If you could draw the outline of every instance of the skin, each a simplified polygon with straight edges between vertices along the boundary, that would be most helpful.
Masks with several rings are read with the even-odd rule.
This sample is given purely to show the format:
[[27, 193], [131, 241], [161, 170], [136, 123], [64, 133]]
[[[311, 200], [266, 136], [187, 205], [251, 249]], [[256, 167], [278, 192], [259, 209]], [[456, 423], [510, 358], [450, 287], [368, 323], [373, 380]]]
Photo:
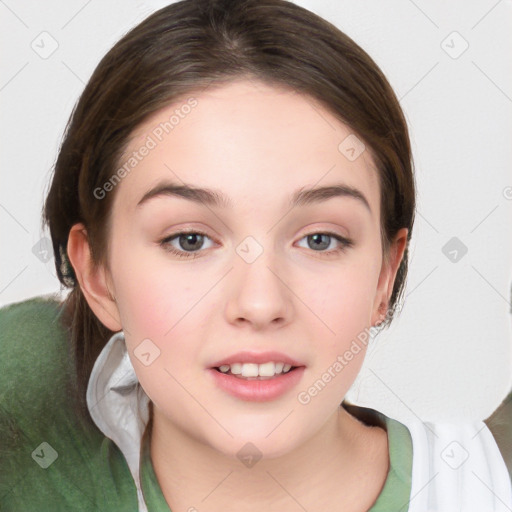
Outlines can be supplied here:
[[[311, 386], [344, 353], [357, 335], [383, 318], [406, 243], [407, 229], [400, 230], [390, 248], [388, 262], [382, 258], [378, 175], [368, 150], [351, 162], [337, 148], [352, 131], [312, 99], [294, 91], [247, 80], [240, 80], [196, 94], [197, 106], [117, 185], [112, 212], [108, 266], [92, 267], [85, 226], [77, 224], [69, 232], [68, 253], [88, 303], [100, 320], [113, 331], [124, 329], [130, 357], [141, 384], [155, 406], [151, 457], [162, 491], [173, 512], [196, 507], [202, 511], [219, 511], [236, 506], [240, 511], [283, 510], [326, 510], [335, 506], [347, 511], [367, 511], [380, 493], [389, 469], [387, 437], [383, 428], [366, 426], [339, 406], [364, 361], [365, 347], [306, 406], [298, 402], [297, 394]], [[257, 403], [234, 398], [215, 386], [206, 370], [218, 359], [244, 349], [282, 351], [307, 365], [298, 387], [273, 401]], [[233, 208], [206, 207], [178, 197], [160, 196], [136, 207], [142, 196], [161, 179], [216, 189], [230, 197]], [[317, 204], [288, 208], [288, 197], [298, 189], [325, 186], [341, 182], [356, 188], [367, 198], [370, 210], [354, 197], [336, 197]], [[137, 128], [126, 154], [138, 149], [159, 122], [167, 120], [185, 100], [162, 109]], [[187, 259], [170, 254], [158, 241], [185, 228], [207, 233], [208, 237], [189, 246], [179, 236], [166, 245], [198, 257]], [[328, 231], [352, 239], [353, 245], [330, 255], [324, 254], [343, 246], [329, 236], [319, 250], [307, 235]], [[247, 235], [255, 238], [264, 252], [250, 264], [235, 252]], [[142, 340], [149, 338], [161, 354], [147, 367], [133, 353]], [[249, 441], [262, 453], [262, 459], [249, 469], [235, 455]]]

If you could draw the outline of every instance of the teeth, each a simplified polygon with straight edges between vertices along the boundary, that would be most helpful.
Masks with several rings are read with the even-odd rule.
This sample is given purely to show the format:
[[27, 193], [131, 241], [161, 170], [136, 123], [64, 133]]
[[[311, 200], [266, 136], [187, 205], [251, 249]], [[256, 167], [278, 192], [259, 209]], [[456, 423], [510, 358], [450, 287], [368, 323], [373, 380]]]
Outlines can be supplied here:
[[231, 372], [234, 374], [241, 374], [242, 372], [242, 364], [238, 363], [234, 363], [236, 364], [228, 365], [224, 365], [227, 366], [228, 366], [228, 370], [225, 371], [228, 371], [230, 366], [231, 366]]
[[256, 368], [257, 374], [260, 376], [271, 377], [275, 375], [275, 363], [273, 362], [270, 362], [258, 365], [254, 365]]
[[257, 377], [259, 374], [259, 364], [248, 363], [246, 364], [242, 364], [242, 376], [245, 377]]
[[227, 373], [231, 370], [231, 374], [238, 375], [242, 377], [269, 377], [290, 371], [292, 366], [290, 364], [286, 364], [282, 362], [268, 362], [263, 364], [247, 363], [234, 363], [230, 365], [226, 364], [219, 367], [219, 370], [223, 373]]

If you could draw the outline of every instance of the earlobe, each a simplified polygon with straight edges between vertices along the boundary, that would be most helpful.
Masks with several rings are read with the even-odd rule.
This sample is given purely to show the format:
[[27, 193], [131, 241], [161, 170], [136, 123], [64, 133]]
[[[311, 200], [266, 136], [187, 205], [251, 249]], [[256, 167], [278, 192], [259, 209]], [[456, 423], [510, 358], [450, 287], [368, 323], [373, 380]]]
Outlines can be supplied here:
[[389, 257], [387, 262], [383, 262], [380, 275], [372, 313], [371, 324], [376, 325], [384, 320], [388, 311], [389, 303], [393, 290], [397, 272], [403, 257], [407, 244], [408, 228], [403, 228], [398, 231], [389, 249]]
[[90, 248], [86, 229], [82, 223], [74, 224], [69, 233], [67, 248], [68, 256], [83, 294], [90, 308], [105, 327], [115, 332], [122, 329], [118, 308], [114, 298], [109, 288], [108, 273], [104, 266], [94, 267], [92, 260]]

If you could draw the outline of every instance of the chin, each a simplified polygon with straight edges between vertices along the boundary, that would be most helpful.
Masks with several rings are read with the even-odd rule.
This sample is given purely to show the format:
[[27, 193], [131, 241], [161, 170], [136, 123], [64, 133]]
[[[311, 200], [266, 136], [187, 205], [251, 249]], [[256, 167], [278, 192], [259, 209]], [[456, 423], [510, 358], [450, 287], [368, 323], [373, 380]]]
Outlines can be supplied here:
[[[245, 461], [256, 460], [275, 459], [284, 456], [296, 449], [301, 440], [291, 435], [290, 428], [290, 424], [285, 429], [284, 424], [278, 426], [281, 420], [270, 423], [261, 423], [254, 425], [249, 431], [243, 429], [226, 426], [232, 437], [227, 434], [217, 438], [210, 444], [213, 449], [229, 457], [235, 458], [244, 464], [250, 467]], [[297, 433], [297, 429], [293, 429], [293, 432]]]

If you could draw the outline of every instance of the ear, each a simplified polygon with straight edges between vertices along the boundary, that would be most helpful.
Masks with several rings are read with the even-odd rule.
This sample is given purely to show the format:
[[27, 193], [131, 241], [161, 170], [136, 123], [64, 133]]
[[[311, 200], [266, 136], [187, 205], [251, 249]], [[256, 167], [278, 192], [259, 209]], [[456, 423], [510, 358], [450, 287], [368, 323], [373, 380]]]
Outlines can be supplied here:
[[73, 225], [68, 236], [67, 252], [70, 262], [73, 267], [82, 292], [89, 306], [99, 320], [109, 329], [114, 332], [122, 329], [119, 312], [114, 298], [109, 289], [114, 287], [110, 284], [110, 276], [107, 269], [102, 266], [94, 268], [86, 229], [82, 223]]
[[407, 240], [408, 228], [400, 229], [391, 243], [388, 253], [388, 260], [383, 260], [381, 271], [378, 282], [377, 290], [372, 311], [371, 325], [373, 326], [385, 319], [389, 304], [397, 272], [403, 257], [407, 244]]

